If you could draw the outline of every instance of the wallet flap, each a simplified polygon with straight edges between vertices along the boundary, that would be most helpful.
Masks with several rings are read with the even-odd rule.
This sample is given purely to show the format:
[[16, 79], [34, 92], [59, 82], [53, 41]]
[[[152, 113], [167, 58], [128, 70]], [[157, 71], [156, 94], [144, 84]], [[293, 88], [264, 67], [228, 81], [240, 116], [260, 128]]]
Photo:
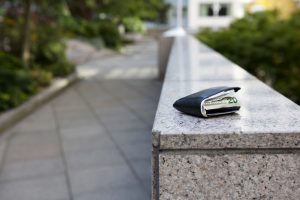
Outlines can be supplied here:
[[[238, 87], [230, 87], [222, 86], [220, 87], [215, 87], [200, 91], [196, 93], [187, 96], [176, 101], [173, 105], [173, 107], [182, 112], [192, 115], [204, 117], [219, 115], [231, 113], [237, 111], [240, 107], [238, 101], [231, 103], [230, 100], [236, 97], [232, 96], [230, 91], [234, 93], [241, 89]], [[211, 100], [213, 104], [203, 106], [206, 100], [209, 101]], [[219, 100], [218, 102], [219, 97], [224, 97]]]
[[214, 87], [200, 91], [196, 93], [189, 95], [183, 98], [189, 97], [187, 98], [200, 98], [205, 99], [215, 95], [221, 92], [223, 92], [233, 90], [236, 92], [241, 89], [239, 88], [241, 87], [231, 87], [222, 86], [218, 87]]

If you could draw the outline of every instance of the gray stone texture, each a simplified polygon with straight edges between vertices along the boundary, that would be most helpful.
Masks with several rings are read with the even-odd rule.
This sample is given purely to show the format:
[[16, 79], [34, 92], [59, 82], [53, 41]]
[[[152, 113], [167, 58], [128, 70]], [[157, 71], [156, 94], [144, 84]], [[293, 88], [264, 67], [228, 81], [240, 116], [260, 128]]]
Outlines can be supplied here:
[[159, 173], [160, 195], [160, 200], [195, 199], [199, 200], [214, 199], [222, 199], [226, 200], [237, 199], [241, 200], [248, 199], [298, 200], [300, 196], [300, 153], [292, 154], [288, 153], [276, 154], [262, 153], [264, 154], [242, 154], [238, 153], [222, 154], [201, 154], [200, 152], [191, 155], [171, 153], [163, 153], [159, 155], [160, 169]]
[[[161, 95], [153, 128], [154, 135], [159, 135], [160, 149], [229, 148], [281, 148], [279, 147], [290, 148], [299, 147], [300, 143], [300, 107], [260, 81], [250, 75], [238, 66], [232, 63], [219, 54], [208, 48], [191, 37], [186, 37], [182, 38], [177, 38], [175, 41]], [[238, 96], [242, 104], [241, 109], [237, 114], [205, 119], [191, 116], [181, 113], [173, 108], [172, 105], [177, 99], [204, 89], [216, 86], [236, 86], [241, 87]], [[204, 77], [198, 76], [197, 71], [201, 74], [208, 71], [217, 64], [222, 68], [210, 72]], [[216, 73], [224, 74], [224, 70], [228, 70], [229, 77], [220, 77], [212, 82], [211, 77], [215, 77]], [[207, 56], [207, 63], [200, 62]], [[181, 66], [185, 66], [184, 71]]]
[[[300, 160], [299, 156], [300, 140], [300, 107], [257, 79], [240, 67], [190, 36], [175, 38], [168, 65], [157, 111], [152, 131], [152, 143], [153, 147], [152, 156], [152, 199], [158, 200], [173, 199], [281, 199], [287, 200], [300, 198]], [[239, 113], [210, 118], [200, 118], [187, 115], [180, 112], [173, 108], [173, 103], [178, 99], [201, 90], [218, 86], [231, 86], [242, 87], [237, 94], [242, 104]]]

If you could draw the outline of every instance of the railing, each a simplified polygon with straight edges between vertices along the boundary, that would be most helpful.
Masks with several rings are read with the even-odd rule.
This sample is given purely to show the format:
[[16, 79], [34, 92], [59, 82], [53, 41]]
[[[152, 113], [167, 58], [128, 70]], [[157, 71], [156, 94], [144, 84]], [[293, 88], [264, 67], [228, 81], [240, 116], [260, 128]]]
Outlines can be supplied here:
[[[170, 52], [162, 91], [153, 128], [153, 157], [152, 161], [153, 177], [152, 199], [282, 199], [300, 199], [300, 107], [221, 55], [190, 36], [174, 38]], [[240, 86], [239, 97], [242, 103], [241, 110], [236, 114], [204, 119], [186, 115], [175, 110], [172, 105], [179, 98], [213, 86]]]

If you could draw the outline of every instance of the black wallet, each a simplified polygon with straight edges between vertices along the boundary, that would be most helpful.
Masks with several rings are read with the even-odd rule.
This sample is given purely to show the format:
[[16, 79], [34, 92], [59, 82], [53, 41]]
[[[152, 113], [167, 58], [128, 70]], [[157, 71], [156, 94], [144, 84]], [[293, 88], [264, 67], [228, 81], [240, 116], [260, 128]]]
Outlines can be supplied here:
[[215, 87], [206, 89], [177, 100], [173, 105], [173, 107], [182, 112], [188, 114], [195, 116], [204, 117], [208, 117], [220, 115], [228, 114], [236, 112], [240, 109], [240, 103], [236, 96], [236, 92], [241, 89], [238, 87], [230, 87], [222, 86], [220, 87]]

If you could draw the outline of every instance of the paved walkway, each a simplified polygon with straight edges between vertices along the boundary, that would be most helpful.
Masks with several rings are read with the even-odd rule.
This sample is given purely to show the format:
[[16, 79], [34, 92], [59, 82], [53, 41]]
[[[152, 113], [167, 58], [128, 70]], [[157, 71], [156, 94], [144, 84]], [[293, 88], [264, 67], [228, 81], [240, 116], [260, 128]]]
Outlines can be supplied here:
[[113, 200], [118, 199], [139, 200], [150, 199], [150, 175], [151, 130], [160, 91], [161, 83], [155, 80], [156, 74], [156, 44], [152, 41], [146, 41], [130, 47], [125, 55], [114, 55], [109, 58], [100, 59], [95, 56], [87, 63], [79, 67], [79, 71], [86, 79], [68, 89], [59, 96], [48, 103], [10, 130], [11, 134], [1, 163], [0, 182], [0, 200], [67, 200], [71, 199], [78, 200]]

